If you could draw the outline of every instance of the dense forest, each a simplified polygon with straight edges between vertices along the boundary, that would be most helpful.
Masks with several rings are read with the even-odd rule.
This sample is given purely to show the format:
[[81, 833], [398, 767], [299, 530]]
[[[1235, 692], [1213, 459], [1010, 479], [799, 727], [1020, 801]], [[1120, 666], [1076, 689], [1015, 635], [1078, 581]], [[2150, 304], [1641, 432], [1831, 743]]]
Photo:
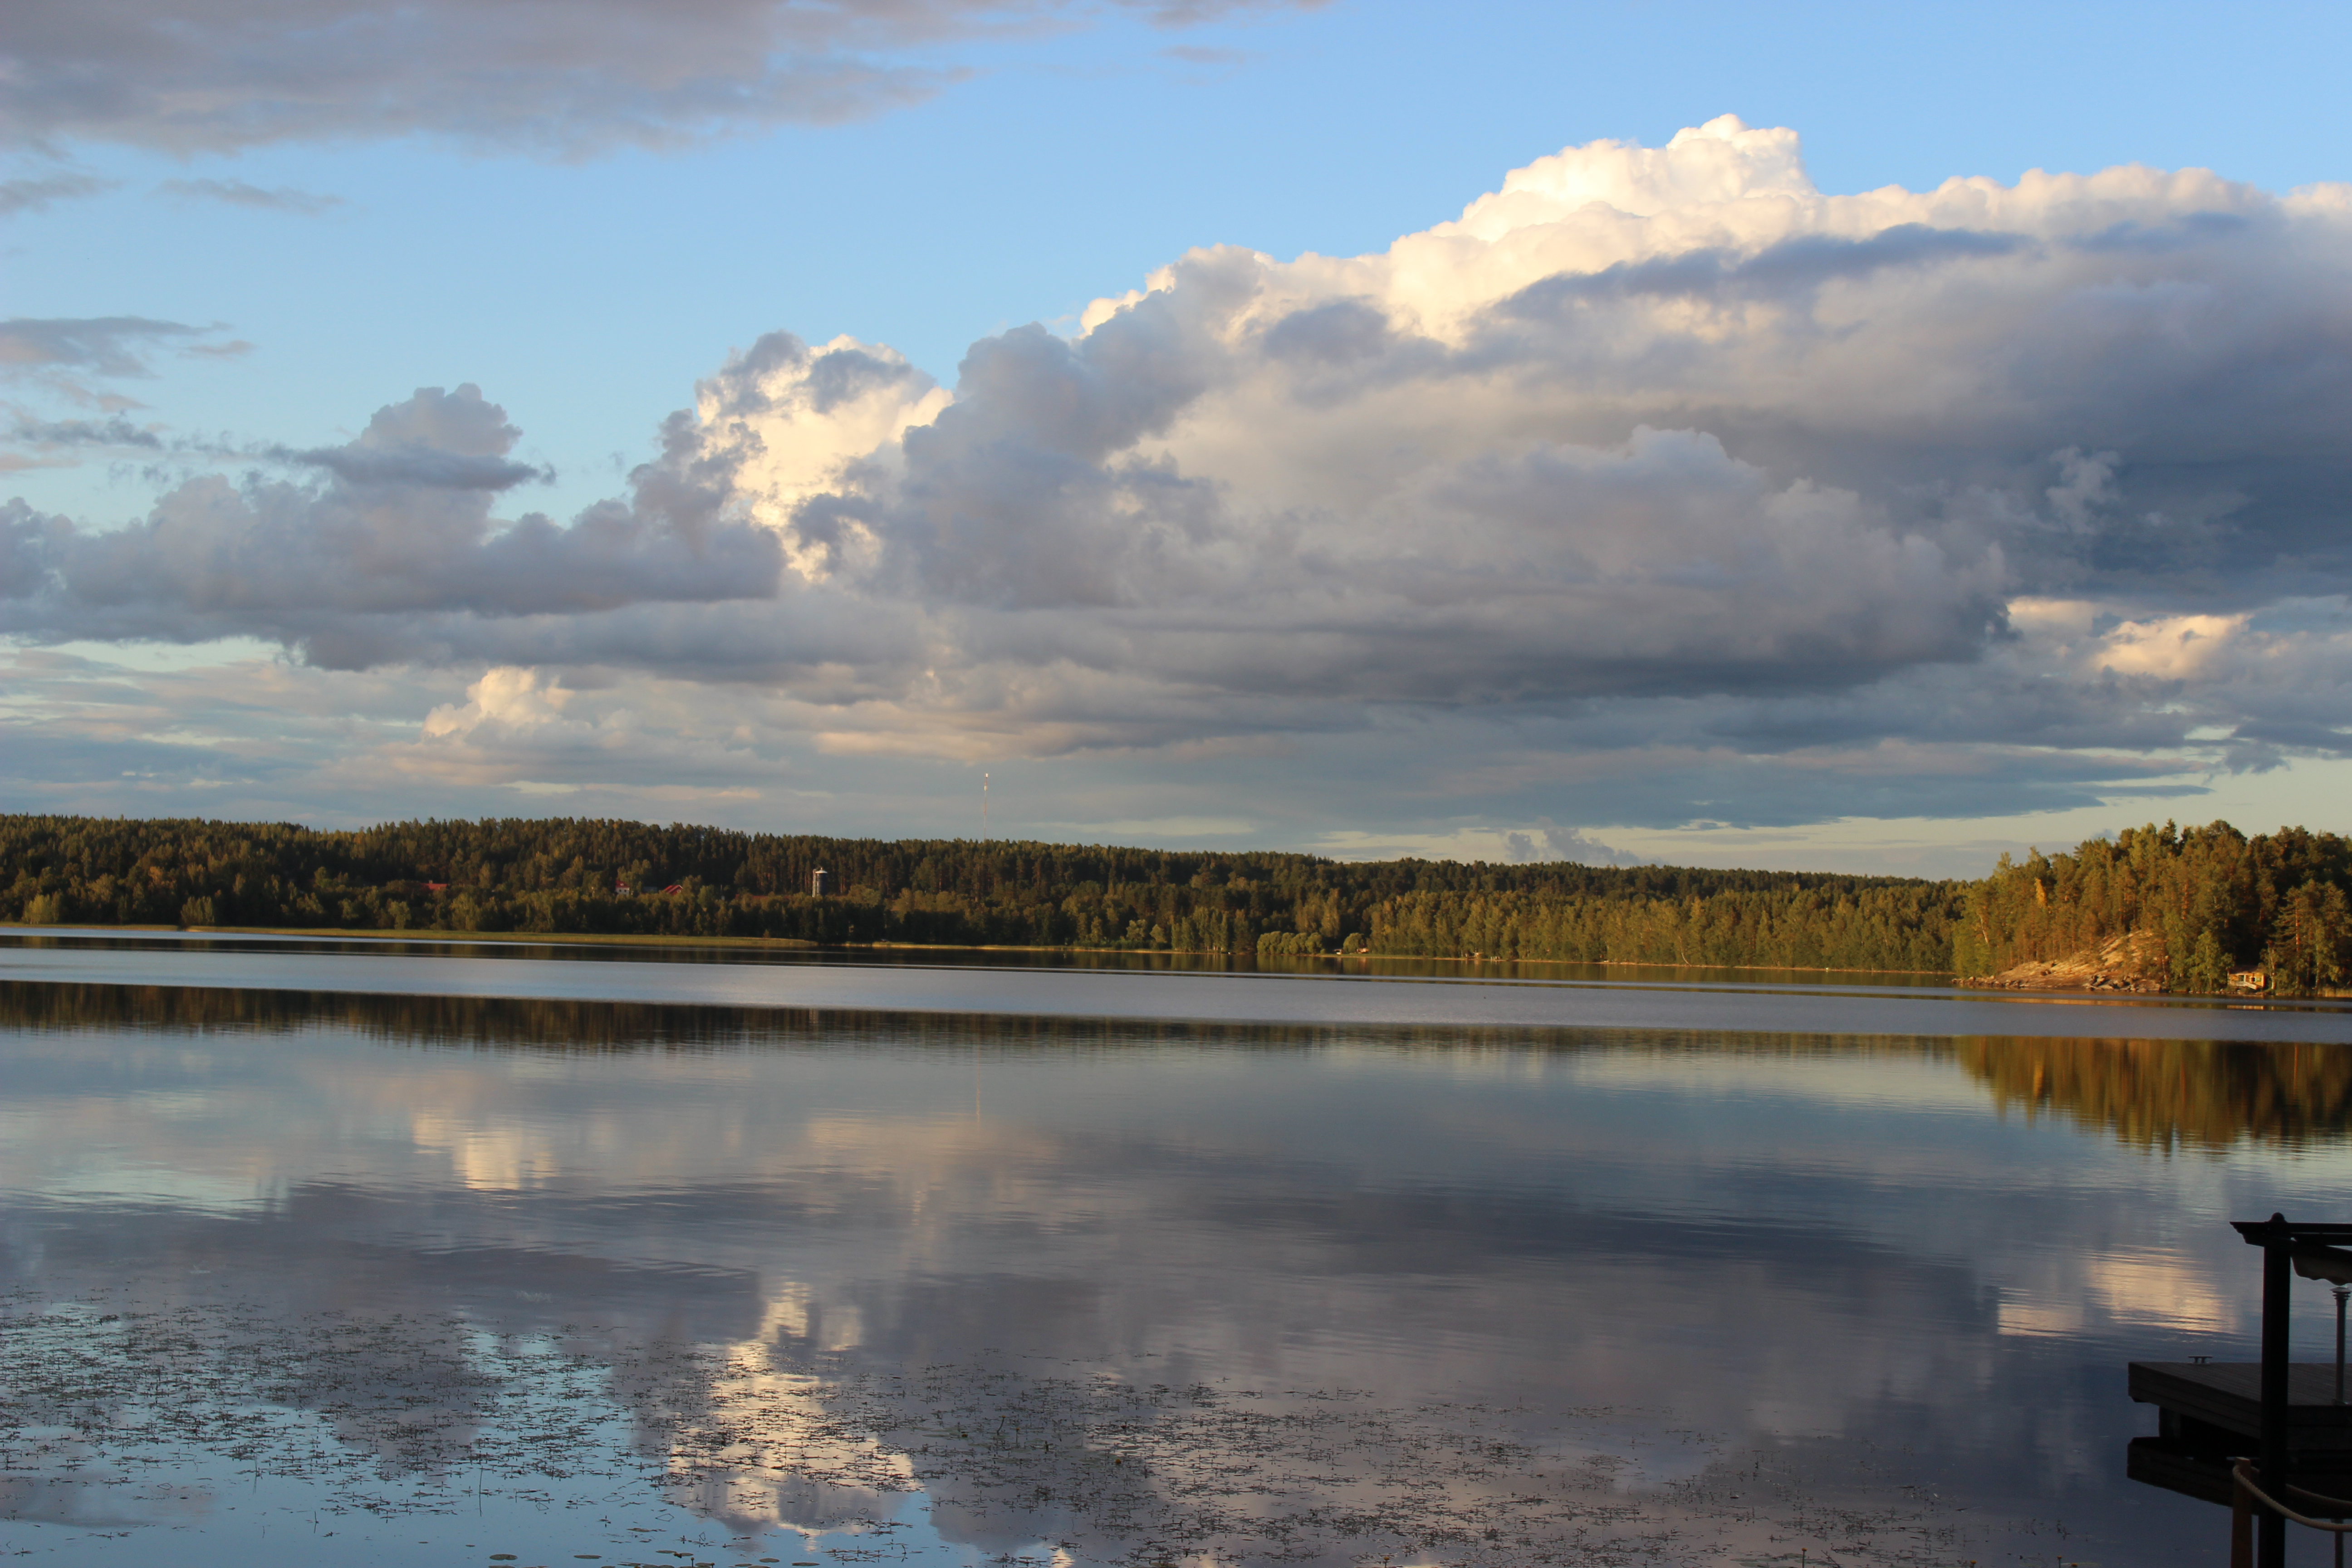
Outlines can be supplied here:
[[2258, 971], [2277, 994], [2308, 994], [2343, 982], [2352, 950], [2352, 844], [2337, 835], [2289, 828], [2249, 838], [2224, 822], [2203, 827], [2149, 826], [2085, 842], [2071, 853], [2002, 861], [1991, 876], [1968, 888], [1966, 914], [1953, 935], [1953, 968], [1962, 974], [1988, 973], [2030, 961], [2064, 958], [2137, 932], [2147, 938], [2169, 989], [2205, 994], [2225, 990], [2231, 972]]
[[2342, 979], [2351, 936], [2352, 847], [2336, 836], [2293, 829], [2249, 839], [2230, 826], [2145, 828], [2000, 868], [1980, 883], [1665, 867], [1595, 868], [1571, 863], [1346, 862], [1276, 852], [1189, 852], [1006, 841], [839, 839], [607, 820], [532, 819], [404, 822], [353, 831], [319, 831], [296, 825], [0, 816], [0, 920], [31, 923], [758, 937], [823, 944], [887, 943], [1139, 950], [1276, 958], [1327, 953], [1977, 973], [2077, 952], [2129, 931], [2148, 932], [2171, 989], [2221, 991], [2231, 971], [2261, 966], [2283, 992], [2322, 990]]
[[[1404, 955], [1945, 970], [1962, 899], [1958, 885], [1832, 874], [1396, 860], [1359, 864], [1275, 852], [1184, 852], [1004, 841], [893, 841], [745, 834], [705, 827], [574, 819], [404, 822], [345, 833], [269, 824], [0, 816], [0, 919], [35, 924], [96, 923], [766, 937], [818, 942], [1076, 947], [1281, 956], [1360, 951]], [[817, 869], [827, 872], [827, 896], [810, 891]]]

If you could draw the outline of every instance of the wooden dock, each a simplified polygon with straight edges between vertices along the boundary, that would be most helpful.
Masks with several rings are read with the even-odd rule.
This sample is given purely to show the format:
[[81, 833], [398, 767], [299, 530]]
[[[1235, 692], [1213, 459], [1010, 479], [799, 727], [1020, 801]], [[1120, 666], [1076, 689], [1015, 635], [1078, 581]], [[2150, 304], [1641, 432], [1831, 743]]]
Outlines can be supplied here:
[[[2261, 1368], [2258, 1363], [2171, 1363], [2135, 1362], [2128, 1364], [2128, 1390], [2131, 1400], [2158, 1405], [2163, 1416], [2162, 1436], [2185, 1439], [2209, 1436], [2224, 1446], [2237, 1438], [2234, 1453], [2250, 1454], [2261, 1433]], [[2352, 1405], [2335, 1405], [2336, 1368], [2330, 1363], [2294, 1363], [2289, 1367], [2287, 1435], [2290, 1454], [2298, 1459], [2352, 1461]]]
[[[2137, 1480], [2231, 1507], [2232, 1568], [2286, 1568], [2288, 1524], [2294, 1521], [2333, 1534], [2339, 1564], [2345, 1541], [2334, 1521], [2352, 1520], [2352, 1404], [2338, 1404], [2347, 1351], [2347, 1309], [2352, 1309], [2352, 1222], [2292, 1223], [2277, 1211], [2266, 1220], [2230, 1221], [2243, 1241], [2262, 1250], [2260, 1356], [2259, 1363], [2137, 1362], [2126, 1364], [2129, 1397], [2158, 1406], [2161, 1436], [2130, 1440], [2126, 1473]], [[2296, 1279], [2327, 1284], [2335, 1299], [2336, 1355], [2326, 1363], [2294, 1363], [2291, 1354]]]
[[[2231, 1501], [2230, 1462], [2258, 1452], [2261, 1431], [2261, 1367], [2259, 1363], [2128, 1363], [2128, 1393], [2132, 1400], [2159, 1407], [2159, 1436], [2131, 1440], [2126, 1468], [2131, 1479], [2225, 1506]], [[2335, 1405], [2336, 1368], [2333, 1363], [2294, 1363], [2289, 1367], [2286, 1444], [2292, 1464], [2305, 1486], [2334, 1496], [2352, 1494], [2352, 1405]]]

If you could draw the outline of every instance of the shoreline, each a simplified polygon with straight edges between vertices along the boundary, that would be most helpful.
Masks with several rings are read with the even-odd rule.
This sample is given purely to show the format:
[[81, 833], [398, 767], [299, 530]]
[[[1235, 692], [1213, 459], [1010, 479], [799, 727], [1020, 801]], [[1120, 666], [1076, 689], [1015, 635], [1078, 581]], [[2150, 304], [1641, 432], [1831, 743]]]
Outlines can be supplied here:
[[[1231, 960], [1243, 955], [1195, 950], [896, 942], [823, 943], [802, 938], [537, 931], [488, 931], [435, 929], [384, 931], [380, 929], [89, 924], [30, 926], [0, 921], [0, 931], [42, 931], [99, 935], [116, 932], [197, 936], [258, 936], [394, 942], [404, 941], [540, 945], [636, 946], [852, 953], [877, 952], [1024, 953]], [[1967, 984], [1960, 976], [1941, 971], [1820, 966], [1672, 963], [1648, 961], [1474, 957], [1357, 952], [1285, 955], [1287, 962], [1363, 960], [1451, 964], [1465, 968], [1508, 964], [1659, 970], [1712, 970], [1736, 973], [1932, 976]]]

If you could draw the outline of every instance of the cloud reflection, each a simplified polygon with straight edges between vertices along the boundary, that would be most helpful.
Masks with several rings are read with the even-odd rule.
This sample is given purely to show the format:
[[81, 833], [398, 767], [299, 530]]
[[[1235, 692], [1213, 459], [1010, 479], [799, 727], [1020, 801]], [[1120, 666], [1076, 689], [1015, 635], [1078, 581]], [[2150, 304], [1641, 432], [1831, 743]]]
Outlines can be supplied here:
[[[15, 1302], [79, 1300], [159, 1334], [177, 1312], [212, 1327], [218, 1400], [240, 1375], [303, 1421], [331, 1395], [346, 1468], [440, 1495], [470, 1456], [503, 1453], [510, 1489], [558, 1464], [528, 1433], [566, 1433], [562, 1459], [735, 1529], [903, 1531], [916, 1489], [946, 1538], [995, 1552], [1050, 1541], [1099, 1562], [1175, 1542], [1236, 1561], [1444, 1547], [1450, 1561], [1536, 1562], [1582, 1537], [1672, 1527], [1725, 1542], [1759, 1490], [1774, 1529], [1806, 1498], [1890, 1500], [1925, 1477], [1990, 1521], [2055, 1507], [2048, 1487], [2132, 1425], [2128, 1407], [2056, 1393], [2123, 1347], [2221, 1346], [2243, 1325], [2245, 1280], [2220, 1249], [2163, 1245], [2197, 1209], [2155, 1150], [2328, 1149], [2342, 1123], [2329, 1078], [2295, 1049], [2092, 1041], [1965, 1041], [1215, 1026], [9, 984], [0, 987], [0, 1050], [16, 1114], [0, 1149], [0, 1288]], [[2135, 1529], [2095, 1488], [2066, 1503], [2095, 1531]], [[1807, 1100], [1801, 1085], [1826, 1062], [1877, 1091]], [[1980, 1085], [1977, 1110], [1902, 1089], [1921, 1077]], [[92, 1192], [84, 1172], [152, 1171], [154, 1190]], [[1769, 1115], [1737, 1084], [1788, 1068]]]

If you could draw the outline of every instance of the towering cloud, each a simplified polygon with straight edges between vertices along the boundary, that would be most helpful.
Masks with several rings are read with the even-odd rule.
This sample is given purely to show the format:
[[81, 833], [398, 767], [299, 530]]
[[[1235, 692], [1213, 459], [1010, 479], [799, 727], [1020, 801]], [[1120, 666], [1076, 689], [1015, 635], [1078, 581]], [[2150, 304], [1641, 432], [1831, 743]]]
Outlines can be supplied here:
[[[2344, 590], [2352, 544], [2328, 496], [2347, 476], [2352, 299], [2343, 268], [2352, 202], [2336, 188], [2278, 198], [2202, 174], [2133, 170], [1828, 197], [1810, 188], [1793, 134], [1723, 119], [1654, 150], [1598, 142], [1521, 169], [1461, 216], [1370, 257], [1280, 261], [1234, 249], [1193, 252], [1129, 297], [1099, 302], [1070, 342], [1031, 327], [973, 345], [951, 406], [909, 379], [859, 382], [876, 412], [854, 428], [831, 416], [814, 358], [764, 368], [755, 462], [730, 399], [751, 366], [733, 367], [704, 396], [698, 460], [727, 465], [740, 505], [785, 539], [798, 589], [891, 616], [928, 650], [887, 695], [899, 703], [1032, 710], [1056, 733], [1139, 739], [1299, 722], [1301, 703], [1542, 704], [1609, 694], [1823, 696], [2017, 645], [2007, 601], [2064, 597], [2102, 626]], [[857, 463], [838, 464], [845, 436], [906, 419]], [[2178, 681], [2179, 671], [2105, 659], [2098, 679]]]
[[2352, 567], [2352, 189], [2271, 195], [2203, 173], [2130, 169], [1825, 196], [1806, 180], [1794, 134], [1724, 118], [1654, 150], [1602, 141], [1538, 161], [1443, 224], [1359, 258], [1200, 249], [1087, 312], [1073, 338], [1028, 326], [973, 344], [951, 396], [886, 348], [769, 335], [708, 380], [622, 499], [560, 528], [540, 517], [494, 523], [492, 500], [528, 481], [502, 415], [466, 389], [393, 406], [351, 447], [278, 456], [315, 478], [191, 482], [119, 534], [13, 515], [6, 624], [38, 637], [262, 635], [344, 667], [403, 661], [626, 674], [759, 690], [835, 750], [985, 755], [1208, 744], [1441, 721], [1464, 773], [1542, 780], [1567, 756], [1641, 758], [1666, 820], [1717, 811], [1727, 767], [1779, 817], [1950, 803], [1993, 773], [2081, 789], [2200, 763], [2260, 766], [2293, 752], [2343, 752]]

